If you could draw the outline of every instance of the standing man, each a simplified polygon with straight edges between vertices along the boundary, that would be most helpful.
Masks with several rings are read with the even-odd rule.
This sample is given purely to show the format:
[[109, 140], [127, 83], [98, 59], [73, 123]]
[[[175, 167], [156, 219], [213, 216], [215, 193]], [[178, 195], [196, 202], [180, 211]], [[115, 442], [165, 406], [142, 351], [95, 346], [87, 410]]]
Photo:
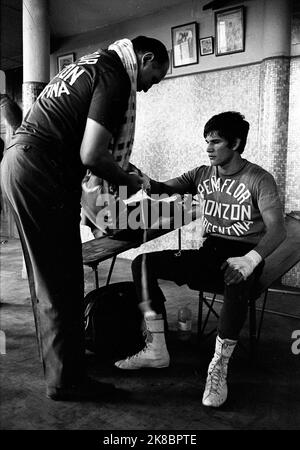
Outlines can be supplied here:
[[204, 126], [204, 134], [210, 166], [203, 165], [188, 172], [179, 177], [162, 183], [151, 180], [151, 193], [184, 194], [200, 195], [204, 208], [203, 224], [205, 241], [201, 249], [182, 251], [180, 257], [173, 251], [166, 251], [138, 256], [133, 262], [132, 269], [141, 308], [144, 314], [146, 326], [151, 336], [143, 350], [137, 354], [124, 360], [116, 362], [116, 366], [122, 369], [132, 370], [147, 367], [159, 368], [168, 366], [170, 360], [164, 336], [163, 306], [165, 298], [158, 284], [158, 279], [174, 280], [178, 285], [186, 284], [200, 286], [207, 282], [224, 290], [224, 301], [220, 315], [214, 356], [209, 366], [205, 389], [202, 402], [207, 406], [218, 407], [227, 400], [227, 367], [247, 315], [249, 295], [252, 286], [262, 269], [264, 258], [274, 251], [285, 238], [285, 230], [281, 205], [275, 181], [271, 174], [259, 166], [242, 158], [247, 139], [249, 124], [240, 113], [228, 111], [214, 116]]
[[152, 85], [160, 82], [168, 70], [169, 62], [166, 47], [158, 40], [140, 36], [131, 41], [126, 39], [115, 42], [106, 50], [100, 50], [81, 58], [58, 73], [44, 89], [24, 119], [4, 157], [1, 169], [3, 191], [12, 209], [18, 228], [25, 257], [34, 312], [37, 335], [46, 383], [46, 396], [54, 400], [101, 399], [108, 387], [87, 378], [85, 371], [84, 349], [84, 284], [80, 234], [79, 230], [80, 214], [81, 181], [87, 169], [100, 178], [117, 185], [126, 185], [131, 194], [142, 188], [143, 178], [136, 174], [128, 174], [118, 163], [117, 153], [120, 148], [132, 146], [135, 114], [135, 91], [148, 91]]

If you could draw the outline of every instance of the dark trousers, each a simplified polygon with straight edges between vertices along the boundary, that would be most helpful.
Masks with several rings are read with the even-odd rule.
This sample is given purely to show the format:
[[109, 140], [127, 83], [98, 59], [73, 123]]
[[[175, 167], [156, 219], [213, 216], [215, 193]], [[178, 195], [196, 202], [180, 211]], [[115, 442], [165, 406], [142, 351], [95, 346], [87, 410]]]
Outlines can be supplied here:
[[178, 257], [176, 251], [170, 250], [139, 255], [132, 263], [132, 273], [140, 303], [149, 302], [153, 310], [157, 313], [162, 313], [165, 298], [157, 280], [161, 279], [173, 281], [179, 285], [186, 284], [194, 289], [212, 286], [218, 291], [224, 293], [224, 301], [221, 311], [218, 326], [218, 333], [221, 338], [237, 340], [247, 316], [248, 301], [251, 288], [262, 267], [261, 263], [248, 279], [237, 284], [228, 285], [224, 284], [224, 273], [221, 269], [223, 262], [230, 257], [242, 256], [251, 250], [255, 245], [221, 238], [208, 237], [205, 241], [203, 246], [198, 250], [183, 250]]
[[27, 145], [17, 144], [8, 149], [1, 164], [1, 172], [2, 190], [13, 212], [21, 240], [28, 276], [41, 358], [43, 363], [46, 384], [50, 387], [61, 387], [78, 382], [84, 375], [84, 312], [83, 307], [84, 287], [80, 232], [80, 188], [77, 193], [71, 188], [57, 159], [53, 158], [49, 149]]

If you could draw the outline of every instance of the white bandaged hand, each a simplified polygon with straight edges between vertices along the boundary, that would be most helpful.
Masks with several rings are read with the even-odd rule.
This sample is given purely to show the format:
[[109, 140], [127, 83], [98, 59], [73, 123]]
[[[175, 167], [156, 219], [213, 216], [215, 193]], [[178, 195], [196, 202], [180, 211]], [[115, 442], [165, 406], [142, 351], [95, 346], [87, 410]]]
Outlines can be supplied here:
[[227, 261], [230, 267], [239, 271], [242, 275], [244, 280], [245, 280], [251, 275], [258, 264], [262, 261], [262, 257], [255, 250], [251, 250], [250, 252], [245, 255], [241, 257], [232, 257], [227, 259]]

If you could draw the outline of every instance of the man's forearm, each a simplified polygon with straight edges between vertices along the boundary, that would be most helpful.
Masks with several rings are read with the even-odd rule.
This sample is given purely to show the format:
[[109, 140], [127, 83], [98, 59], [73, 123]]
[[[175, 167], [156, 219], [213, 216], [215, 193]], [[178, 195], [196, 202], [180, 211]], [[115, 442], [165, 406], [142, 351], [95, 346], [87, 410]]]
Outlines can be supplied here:
[[142, 175], [142, 171], [134, 165], [133, 164], [129, 162], [127, 167], [126, 172], [134, 172], [140, 174], [138, 175]]
[[286, 231], [284, 225], [276, 227], [273, 227], [273, 229], [267, 231], [265, 235], [262, 238], [254, 249], [263, 258], [267, 257], [270, 254], [278, 247], [285, 238], [286, 236]]
[[166, 194], [170, 196], [171, 196], [178, 193], [176, 189], [174, 187], [170, 186], [163, 182], [156, 181], [151, 179], [150, 181], [151, 189], [150, 195], [151, 194], [161, 194], [159, 195]]
[[256, 247], [251, 250], [246, 254], [242, 256], [229, 258], [222, 264], [221, 270], [225, 269], [224, 280], [226, 284], [236, 284], [241, 283], [242, 279], [246, 280], [251, 274], [255, 268], [262, 260], [275, 250], [284, 239], [286, 236], [284, 226], [275, 226], [265, 234]]
[[128, 185], [130, 181], [130, 176], [116, 163], [111, 154], [108, 152], [104, 156], [103, 154], [92, 164], [87, 166], [90, 171], [95, 175], [106, 180], [111, 183], [119, 185]]

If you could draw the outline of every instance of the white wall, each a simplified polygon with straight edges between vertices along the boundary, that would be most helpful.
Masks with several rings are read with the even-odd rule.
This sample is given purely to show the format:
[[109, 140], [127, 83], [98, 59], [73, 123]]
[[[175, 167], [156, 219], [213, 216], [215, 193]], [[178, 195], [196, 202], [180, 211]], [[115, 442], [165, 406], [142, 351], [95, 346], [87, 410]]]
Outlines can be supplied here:
[[[281, 86], [289, 76], [289, 70], [287, 57], [291, 56], [292, 70], [291, 100], [297, 97], [299, 89], [300, 21], [294, 18], [291, 34], [290, 25], [291, 15], [289, 9], [289, 0], [254, 0], [242, 1], [235, 6], [244, 5], [246, 10], [245, 52], [216, 57], [215, 55], [199, 56], [199, 64], [178, 68], [172, 67], [172, 74], [146, 94], [139, 93], [137, 104], [138, 111], [136, 133], [132, 161], [143, 170], [159, 180], [178, 175], [189, 168], [204, 162], [205, 156], [201, 151], [202, 131], [205, 122], [211, 115], [223, 110], [240, 110], [252, 124], [245, 157], [263, 166], [268, 170], [275, 165], [276, 173], [281, 171], [282, 167], [272, 144], [276, 141], [278, 147], [285, 144], [288, 123], [279, 120], [288, 107], [288, 101], [284, 96], [287, 86]], [[171, 49], [171, 27], [195, 21], [199, 24], [199, 37], [215, 36], [215, 12], [211, 10], [203, 11], [203, 6], [210, 0], [194, 0], [138, 19], [134, 19], [106, 28], [66, 39], [57, 53], [51, 56], [51, 77], [57, 71], [56, 64], [57, 55], [72, 52], [78, 57], [94, 51], [98, 48], [106, 48], [111, 42], [124, 37], [132, 38], [141, 34], [159, 39], [166, 45], [167, 49]], [[288, 161], [288, 171], [286, 179], [291, 179], [286, 189], [293, 189], [300, 177], [298, 161], [294, 156], [298, 148], [292, 142], [297, 142], [299, 115], [296, 107], [290, 110]], [[177, 236], [169, 232], [161, 241], [149, 243], [148, 251], [166, 248], [177, 248]], [[296, 268], [287, 284], [299, 283], [300, 268]], [[289, 195], [289, 208], [298, 209], [299, 193], [298, 197]], [[271, 134], [268, 122], [260, 124], [261, 111], [275, 126]], [[268, 130], [268, 140], [261, 142], [262, 130]], [[125, 255], [130, 258], [134, 256], [132, 251]], [[202, 235], [196, 229], [194, 235]], [[189, 233], [187, 241], [191, 242]]]
[[[208, 0], [198, 0], [189, 2], [166, 9], [154, 14], [131, 20], [99, 30], [79, 35], [65, 39], [57, 52], [51, 55], [51, 77], [57, 72], [57, 56], [64, 53], [73, 52], [79, 57], [95, 50], [100, 47], [104, 48], [113, 41], [125, 37], [132, 38], [140, 34], [156, 38], [162, 41], [171, 50], [171, 27], [194, 21], [199, 24], [199, 37], [215, 36], [214, 21], [214, 11], [210, 10], [202, 11], [203, 5], [207, 4]], [[282, 55], [283, 50], [278, 48], [278, 55], [272, 45], [272, 40], [266, 40], [266, 46], [262, 45], [264, 38], [264, 26], [268, 21], [268, 17], [272, 15], [272, 21], [278, 22], [282, 16], [280, 5], [282, 6], [282, 0], [253, 0], [241, 2], [246, 8], [246, 47], [245, 52], [216, 57], [215, 55], [199, 56], [199, 63], [181, 68], [172, 68], [172, 76], [176, 76], [191, 73], [215, 70], [217, 69], [258, 62], [266, 57]], [[284, 52], [289, 53], [290, 49]], [[279, 5], [277, 9], [275, 4]]]

